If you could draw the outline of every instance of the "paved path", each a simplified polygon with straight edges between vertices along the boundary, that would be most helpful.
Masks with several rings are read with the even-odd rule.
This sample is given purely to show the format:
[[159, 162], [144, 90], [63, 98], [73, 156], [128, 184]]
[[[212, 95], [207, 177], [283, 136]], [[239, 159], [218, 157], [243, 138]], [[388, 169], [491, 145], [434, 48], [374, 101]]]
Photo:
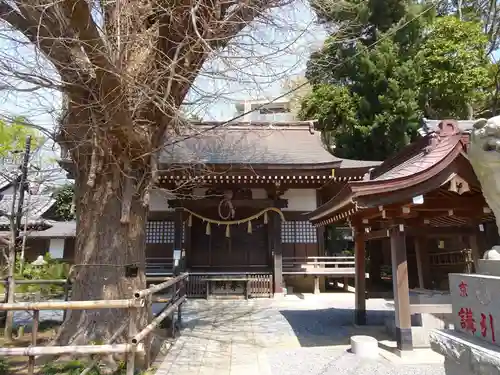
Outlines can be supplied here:
[[[304, 298], [288, 297], [281, 299], [269, 299], [226, 301], [191, 300], [187, 302], [184, 317], [184, 329], [181, 336], [175, 343], [158, 367], [157, 375], [331, 375], [355, 374], [360, 375], [394, 374], [405, 375], [444, 375], [443, 365], [396, 365], [382, 358], [377, 361], [360, 361], [346, 351], [350, 336], [354, 334], [370, 334], [381, 340], [388, 339], [380, 328], [369, 328], [357, 329], [352, 326], [354, 299], [352, 294], [319, 295]], [[388, 311], [383, 300], [369, 299], [367, 303], [369, 325], [381, 325], [385, 317], [393, 316], [393, 312]]]

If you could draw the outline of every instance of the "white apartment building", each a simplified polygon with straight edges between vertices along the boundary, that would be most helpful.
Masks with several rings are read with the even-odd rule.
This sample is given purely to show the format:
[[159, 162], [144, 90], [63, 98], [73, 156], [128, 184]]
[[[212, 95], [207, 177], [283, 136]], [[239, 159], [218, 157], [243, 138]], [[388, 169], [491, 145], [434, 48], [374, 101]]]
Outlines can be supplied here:
[[266, 100], [247, 100], [236, 103], [236, 108], [235, 117], [251, 111], [253, 111], [238, 119], [237, 122], [277, 122], [296, 121], [295, 117], [290, 110], [290, 103], [288, 99], [281, 99], [270, 103]]

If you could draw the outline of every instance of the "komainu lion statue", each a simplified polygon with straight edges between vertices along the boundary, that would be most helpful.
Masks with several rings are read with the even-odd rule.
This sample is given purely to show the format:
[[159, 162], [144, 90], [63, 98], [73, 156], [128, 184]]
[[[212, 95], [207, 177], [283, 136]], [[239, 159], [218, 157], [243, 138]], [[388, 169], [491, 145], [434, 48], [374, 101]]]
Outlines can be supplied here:
[[[468, 156], [470, 162], [482, 187], [483, 194], [487, 203], [492, 210], [496, 218], [496, 223], [500, 233], [500, 115], [489, 119], [479, 119], [474, 124], [474, 128], [471, 135]], [[500, 260], [500, 246], [495, 246], [484, 254], [484, 259], [495, 259]]]

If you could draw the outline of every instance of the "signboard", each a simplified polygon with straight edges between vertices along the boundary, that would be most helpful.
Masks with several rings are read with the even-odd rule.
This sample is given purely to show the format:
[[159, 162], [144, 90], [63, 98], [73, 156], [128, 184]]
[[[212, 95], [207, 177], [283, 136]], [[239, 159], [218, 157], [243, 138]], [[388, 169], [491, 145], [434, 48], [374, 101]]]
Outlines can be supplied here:
[[495, 345], [500, 346], [500, 278], [493, 276], [473, 274], [449, 274], [450, 288], [452, 303], [453, 318], [455, 330], [471, 335]]
[[173, 259], [178, 261], [179, 259], [180, 261], [181, 255], [181, 250], [173, 250]]
[[174, 248], [173, 253], [174, 267], [177, 267], [179, 265], [179, 261], [181, 257], [181, 250], [175, 250]]

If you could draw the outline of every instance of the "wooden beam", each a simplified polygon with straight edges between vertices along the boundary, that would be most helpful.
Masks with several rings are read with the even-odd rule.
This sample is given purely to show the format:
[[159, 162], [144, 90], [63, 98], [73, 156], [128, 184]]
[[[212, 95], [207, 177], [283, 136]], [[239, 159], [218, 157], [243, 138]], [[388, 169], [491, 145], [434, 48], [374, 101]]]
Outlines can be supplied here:
[[[253, 208], [262, 209], [270, 207], [274, 207], [282, 209], [288, 207], [288, 199], [279, 199], [275, 200], [271, 199], [237, 199], [235, 200], [231, 200], [234, 208], [236, 209], [240, 207], [249, 207]], [[215, 208], [220, 204], [220, 199], [212, 198], [207, 198], [205, 199], [195, 199], [197, 200], [184, 199], [180, 200], [176, 199], [168, 201], [169, 207], [174, 208], [180, 207], [184, 207], [198, 210], [204, 208]]]
[[411, 326], [411, 318], [409, 293], [408, 270], [406, 248], [406, 238], [403, 225], [399, 225], [392, 228], [390, 233], [391, 247], [391, 255], [392, 271], [396, 324], [396, 334], [397, 348], [402, 351], [408, 351], [413, 349]]
[[414, 236], [436, 237], [445, 236], [455, 236], [465, 234], [470, 234], [474, 233], [474, 228], [469, 226], [465, 227], [434, 227], [427, 225], [420, 225], [416, 226], [411, 226], [406, 229], [406, 234]]
[[469, 244], [470, 244], [472, 260], [474, 265], [473, 268], [474, 268], [473, 272], [477, 273], [477, 266], [481, 257], [481, 249], [479, 237], [479, 231], [474, 231], [473, 233], [469, 235]]
[[[317, 227], [316, 230], [317, 239], [318, 247], [318, 254], [321, 255], [326, 255], [325, 244], [325, 227], [321, 226], [323, 227]], [[316, 207], [320, 207], [323, 203], [321, 193], [320, 191], [316, 190]]]
[[355, 267], [356, 271], [355, 276], [355, 324], [360, 325], [366, 325], [366, 275], [365, 270], [366, 266], [365, 261], [365, 254], [366, 250], [365, 245], [365, 241], [359, 228], [357, 228], [354, 235], [355, 249]]
[[387, 229], [378, 229], [380, 230], [376, 230], [368, 232], [360, 233], [359, 235], [366, 241], [381, 239], [390, 237], [389, 236], [389, 230]]
[[[182, 218], [183, 210], [179, 208], [177, 208], [174, 213], [174, 251], [178, 250], [182, 253], [182, 242], [183, 226], [184, 224]], [[179, 273], [180, 271], [179, 264], [175, 265], [175, 262], [174, 265], [173, 269], [174, 275]]]
[[283, 293], [283, 272], [282, 249], [282, 243], [281, 222], [280, 218], [276, 212], [270, 212], [268, 225], [271, 242], [271, 250], [273, 265], [273, 287], [274, 293]]

